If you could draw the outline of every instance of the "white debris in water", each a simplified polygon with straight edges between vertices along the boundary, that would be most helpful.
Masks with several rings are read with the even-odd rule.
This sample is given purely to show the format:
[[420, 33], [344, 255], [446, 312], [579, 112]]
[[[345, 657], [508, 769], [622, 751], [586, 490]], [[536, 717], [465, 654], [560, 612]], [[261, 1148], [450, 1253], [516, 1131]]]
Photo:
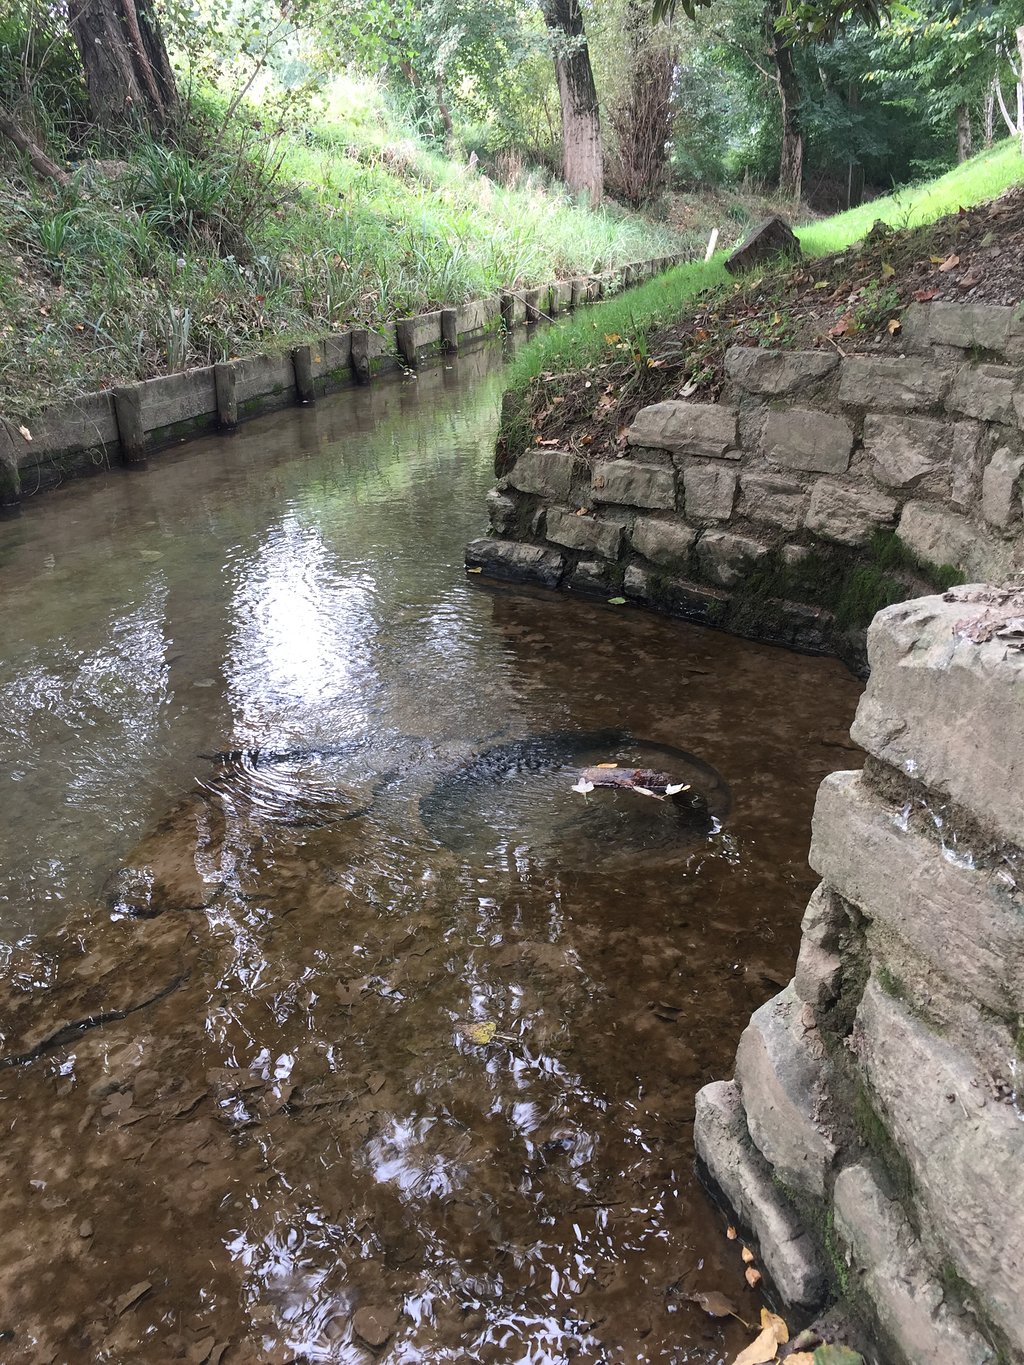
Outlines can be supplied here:
[[573, 785], [572, 790], [580, 794], [587, 795], [590, 791], [594, 790], [594, 784], [581, 777], [577, 783]]
[[907, 758], [903, 764], [903, 769], [906, 774], [911, 777], [916, 776], [918, 769], [918, 763], [912, 758]]
[[975, 870], [977, 865], [973, 855], [970, 851], [958, 852], [955, 847], [941, 843], [942, 855], [946, 861], [957, 867], [968, 870]]
[[909, 818], [911, 810], [911, 803], [907, 802], [897, 814], [892, 817], [894, 825], [903, 832], [906, 832], [909, 826]]

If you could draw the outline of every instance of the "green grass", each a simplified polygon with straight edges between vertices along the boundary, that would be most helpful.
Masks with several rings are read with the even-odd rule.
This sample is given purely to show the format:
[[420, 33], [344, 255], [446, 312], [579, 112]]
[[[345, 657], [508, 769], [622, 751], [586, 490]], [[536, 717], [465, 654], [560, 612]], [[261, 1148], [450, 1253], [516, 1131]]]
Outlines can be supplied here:
[[[586, 368], [610, 358], [621, 341], [607, 342], [605, 336], [625, 337], [643, 358], [649, 338], [667, 324], [682, 317], [697, 295], [728, 280], [724, 267], [725, 253], [719, 253], [706, 265], [699, 262], [685, 264], [637, 290], [563, 322], [541, 334], [517, 355], [510, 376], [510, 388], [523, 388], [536, 374]], [[1024, 180], [1024, 162], [1016, 140], [1008, 139], [985, 151], [933, 181], [909, 187], [849, 211], [797, 229], [804, 252], [812, 257], [838, 252], [864, 236], [878, 218], [897, 228], [918, 226], [999, 195], [1005, 189]]]
[[[309, 133], [251, 153], [256, 170], [230, 146], [201, 154], [141, 147], [123, 173], [111, 179], [84, 164], [66, 192], [41, 186], [16, 163], [1, 168], [8, 190], [0, 199], [0, 237], [10, 248], [0, 256], [0, 414], [19, 419], [98, 387], [314, 339], [355, 323], [370, 324], [566, 276], [604, 272], [627, 262], [677, 252], [681, 241], [663, 226], [611, 206], [595, 212], [537, 173], [508, 188], [437, 154], [398, 125], [371, 90], [362, 88], [346, 108], [334, 108]], [[220, 112], [213, 106], [208, 115], [216, 128]]]

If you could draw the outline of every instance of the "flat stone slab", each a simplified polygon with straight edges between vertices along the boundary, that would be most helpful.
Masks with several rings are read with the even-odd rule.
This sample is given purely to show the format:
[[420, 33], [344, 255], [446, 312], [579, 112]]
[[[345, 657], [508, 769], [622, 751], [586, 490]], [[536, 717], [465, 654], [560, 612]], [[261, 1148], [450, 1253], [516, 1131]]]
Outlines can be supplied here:
[[[826, 778], [819, 788], [813, 819], [809, 863], [837, 893], [906, 945], [937, 975], [1002, 1017], [1024, 1014], [1024, 935], [1021, 931], [1021, 911], [1011, 886], [970, 865], [962, 848], [945, 857], [933, 841], [905, 826], [903, 813], [878, 797], [855, 772], [837, 772]], [[898, 732], [902, 721], [894, 710], [887, 722], [889, 734]], [[964, 727], [960, 742], [969, 750], [974, 740], [974, 730]], [[947, 701], [939, 715], [953, 714]], [[927, 705], [927, 693], [923, 692], [920, 705]]]
[[900, 1204], [885, 1195], [868, 1166], [859, 1163], [840, 1172], [834, 1186], [834, 1227], [848, 1254], [848, 1271], [857, 1291], [869, 1297], [882, 1330], [907, 1360], [914, 1362], [940, 1362], [944, 1365], [994, 1365], [997, 1356], [989, 1344], [974, 1330], [969, 1318], [952, 1310], [945, 1301], [942, 1286]]
[[565, 568], [564, 557], [555, 550], [494, 538], [481, 538], [470, 543], [466, 548], [465, 559], [468, 568], [478, 568], [491, 577], [516, 581], [532, 581], [549, 588], [558, 588]]
[[871, 977], [859, 1008], [855, 1027], [856, 1049], [878, 1109], [913, 1176], [915, 1197], [928, 1233], [941, 1243], [949, 1263], [960, 1276], [984, 1295], [986, 1308], [1015, 1351], [1024, 1356], [1024, 1184], [1024, 1124], [1013, 1105], [993, 1097], [981, 1067], [907, 1011]]
[[713, 583], [724, 588], [731, 588], [740, 583], [757, 565], [768, 557], [769, 549], [756, 539], [726, 530], [704, 531], [697, 544], [697, 557], [704, 575]]
[[907, 410], [931, 407], [942, 402], [952, 382], [954, 370], [943, 367], [932, 358], [924, 359], [913, 357], [848, 356], [843, 362], [840, 373], [839, 399], [844, 403], [872, 408]]
[[624, 526], [623, 521], [580, 515], [564, 508], [548, 508], [545, 521], [545, 535], [548, 540], [570, 549], [596, 553], [607, 560], [616, 560], [621, 545]]
[[594, 468], [591, 495], [593, 501], [654, 509], [674, 509], [676, 500], [675, 469], [668, 465], [649, 465], [630, 460], [603, 461]]
[[627, 442], [632, 445], [719, 458], [739, 459], [737, 415], [734, 410], [723, 404], [693, 403], [680, 400], [673, 400], [652, 405], [639, 411], [627, 433]]
[[872, 460], [874, 477], [887, 486], [903, 489], [925, 487], [937, 492], [948, 491], [950, 435], [948, 424], [935, 419], [892, 415], [869, 414], [865, 417], [863, 438], [866, 453]]
[[826, 1101], [826, 1066], [824, 1048], [815, 1025], [813, 1012], [798, 998], [792, 984], [755, 1012], [741, 1037], [737, 1051], [735, 1078], [740, 1088], [751, 1138], [783, 1184], [794, 1192], [823, 1199], [836, 1148], [820, 1115]]
[[[1024, 844], [1024, 652], [1010, 649], [998, 638], [980, 645], [954, 633], [958, 624], [983, 618], [987, 604], [932, 596], [888, 608], [878, 614], [868, 632], [869, 679], [850, 734], [868, 753], [973, 812], [984, 825], [1020, 847]], [[936, 715], [956, 717], [956, 724], [935, 724]]]
[[734, 468], [719, 464], [692, 463], [683, 470], [684, 501], [686, 514], [693, 521], [709, 520], [726, 521], [731, 517], [735, 501], [737, 485], [737, 474]]
[[763, 1263], [785, 1303], [813, 1310], [823, 1302], [826, 1290], [824, 1270], [811, 1239], [794, 1210], [773, 1181], [770, 1169], [750, 1139], [739, 1090], [735, 1083], [719, 1081], [704, 1087], [697, 1093], [694, 1133], [696, 1149], [712, 1178], [739, 1219], [756, 1236]]
[[568, 498], [572, 483], [577, 459], [569, 452], [553, 449], [530, 449], [521, 454], [506, 477], [509, 486], [521, 492], [564, 502]]
[[789, 469], [823, 473], [842, 474], [848, 469], [855, 435], [850, 424], [844, 417], [814, 409], [793, 409], [769, 410], [764, 430], [763, 451], [768, 459]]
[[806, 528], [828, 540], [851, 546], [864, 545], [876, 530], [894, 522], [899, 504], [892, 497], [873, 488], [868, 484], [855, 486], [830, 479], [822, 478], [817, 481], [813, 488], [805, 520]]
[[727, 377], [745, 392], [768, 396], [779, 396], [793, 394], [820, 382], [836, 370], [839, 363], [838, 354], [822, 351], [788, 351], [752, 346], [733, 346], [726, 351], [725, 366]]
[[637, 517], [630, 533], [630, 542], [638, 553], [653, 564], [683, 574], [689, 563], [690, 555], [698, 535], [692, 528], [678, 521], [670, 521], [647, 517]]

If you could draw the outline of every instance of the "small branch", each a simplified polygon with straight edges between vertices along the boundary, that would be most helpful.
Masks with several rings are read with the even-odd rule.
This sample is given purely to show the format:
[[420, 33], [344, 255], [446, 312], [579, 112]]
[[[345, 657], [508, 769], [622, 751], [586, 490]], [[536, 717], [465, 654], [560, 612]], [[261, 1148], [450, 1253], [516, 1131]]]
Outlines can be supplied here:
[[20, 151], [27, 156], [31, 164], [38, 174], [50, 179], [62, 187], [69, 183], [69, 177], [42, 149], [14, 118], [0, 110], [0, 135], [4, 136]]

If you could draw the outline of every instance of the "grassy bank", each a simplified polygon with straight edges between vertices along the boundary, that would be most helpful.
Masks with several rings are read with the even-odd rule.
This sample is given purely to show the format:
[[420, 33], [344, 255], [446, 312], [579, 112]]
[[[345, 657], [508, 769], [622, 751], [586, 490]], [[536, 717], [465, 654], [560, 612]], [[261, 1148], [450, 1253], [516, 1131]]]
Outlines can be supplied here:
[[[633, 353], [641, 365], [646, 362], [651, 337], [679, 319], [702, 291], [725, 285], [730, 279], [724, 269], [725, 253], [719, 253], [707, 265], [697, 262], [684, 265], [634, 291], [544, 331], [517, 355], [510, 377], [510, 388], [521, 389], [540, 373], [574, 371], [620, 358], [623, 352]], [[797, 229], [805, 255], [816, 257], [836, 252], [863, 238], [878, 219], [898, 229], [918, 226], [995, 197], [1009, 187], [1024, 181], [1024, 159], [1015, 140], [1009, 139], [965, 162], [938, 179], [872, 201], [860, 207]]]
[[396, 125], [382, 104], [364, 89], [303, 134], [264, 143], [250, 136], [247, 150], [217, 135], [220, 109], [201, 110], [205, 133], [193, 148], [168, 152], [156, 146], [141, 146], [130, 160], [80, 162], [66, 191], [40, 184], [16, 164], [0, 165], [8, 181], [0, 206], [0, 238], [9, 248], [0, 259], [0, 413], [14, 419], [99, 387], [263, 350], [339, 330], [566, 276], [601, 271], [625, 262], [679, 250], [679, 239], [667, 228], [611, 206], [594, 213], [538, 174], [506, 187], [436, 153]]

